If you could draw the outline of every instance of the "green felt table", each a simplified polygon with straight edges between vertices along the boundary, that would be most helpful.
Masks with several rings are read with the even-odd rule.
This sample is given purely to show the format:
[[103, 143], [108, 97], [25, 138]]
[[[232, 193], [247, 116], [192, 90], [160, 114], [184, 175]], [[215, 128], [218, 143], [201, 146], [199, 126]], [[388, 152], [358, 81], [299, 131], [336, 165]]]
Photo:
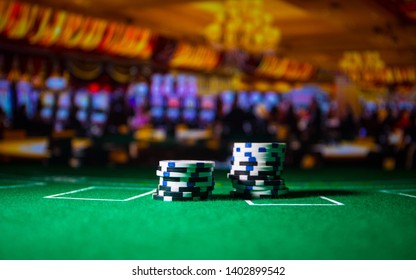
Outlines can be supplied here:
[[251, 259], [255, 260], [274, 259], [416, 259], [416, 172], [398, 170], [387, 172], [378, 169], [358, 167], [332, 167], [310, 170], [286, 169], [284, 177], [290, 190], [289, 195], [278, 199], [266, 199], [246, 201], [241, 199], [232, 199], [228, 196], [231, 186], [225, 171], [215, 171], [216, 184], [212, 200], [197, 202], [164, 202], [152, 200], [150, 193], [157, 185], [158, 179], [155, 174], [156, 166], [144, 167], [86, 167], [75, 169], [27, 164], [1, 164], [0, 169], [0, 259], [85, 259], [192, 260]]

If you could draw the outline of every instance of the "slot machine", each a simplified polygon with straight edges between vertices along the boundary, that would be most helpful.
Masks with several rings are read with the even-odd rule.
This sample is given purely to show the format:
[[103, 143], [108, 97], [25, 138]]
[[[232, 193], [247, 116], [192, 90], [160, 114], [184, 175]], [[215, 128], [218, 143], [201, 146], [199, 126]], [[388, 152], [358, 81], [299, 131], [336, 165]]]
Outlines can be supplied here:
[[41, 94], [41, 110], [40, 114], [43, 121], [48, 123], [52, 122], [54, 118], [55, 102], [56, 102], [55, 98], [55, 94], [50, 90], [44, 90]]
[[[52, 123], [56, 120], [56, 116], [58, 97], [61, 92], [67, 87], [67, 81], [64, 77], [58, 76], [52, 76], [47, 79], [45, 84], [47, 88], [42, 92], [40, 96], [41, 100], [41, 116], [44, 121], [48, 123]], [[54, 125], [55, 128], [55, 124]]]
[[181, 96], [179, 97], [190, 96], [197, 96], [198, 92], [198, 88], [197, 79], [195, 76], [191, 75], [183, 74], [181, 74], [176, 77], [176, 83], [175, 89], [176, 95]]
[[196, 96], [198, 93], [198, 82], [196, 77], [191, 75], [190, 74], [187, 78], [186, 83], [187, 81], [186, 85], [187, 95], [194, 96]]
[[133, 110], [139, 106], [142, 106], [146, 104], [148, 99], [149, 89], [147, 83], [143, 82], [138, 82], [136, 83], [130, 84], [127, 90], [127, 96], [126, 94], [127, 102], [128, 106], [133, 109]]
[[34, 89], [33, 90], [32, 84], [28, 81], [25, 80], [21, 80], [16, 83], [17, 107], [24, 106], [25, 106], [26, 110], [27, 118], [32, 119], [35, 115], [37, 108], [37, 104], [39, 96], [38, 92]]
[[162, 82], [163, 78], [162, 75], [158, 74], [154, 74], [151, 79], [151, 83], [150, 100], [149, 99], [151, 109], [150, 110], [150, 115], [152, 123], [157, 126], [163, 125], [165, 120], [165, 108], [166, 106], [165, 101], [165, 97], [162, 93]]
[[4, 79], [0, 80], [0, 106], [2, 109], [6, 117], [7, 121], [11, 121], [13, 112], [12, 108], [11, 93], [10, 83], [7, 79]]
[[259, 104], [263, 102], [263, 96], [261, 92], [257, 91], [252, 91], [249, 96], [249, 103], [251, 108], [252, 108]]
[[238, 102], [238, 106], [245, 111], [251, 110], [250, 109], [250, 103], [249, 94], [245, 91], [241, 91], [237, 93]]
[[75, 115], [76, 119], [83, 125], [81, 126], [87, 127], [89, 124], [89, 115], [90, 99], [90, 95], [87, 89], [83, 88], [76, 90], [74, 97], [74, 104], [76, 112]]
[[222, 100], [222, 104], [223, 108], [222, 109], [222, 113], [223, 115], [227, 114], [231, 111], [235, 96], [235, 95], [231, 90], [227, 90], [223, 92], [220, 97]]
[[201, 103], [199, 115], [199, 121], [201, 126], [204, 127], [213, 124], [215, 120], [216, 116], [216, 96], [212, 95], [209, 95], [205, 96], [201, 96]]
[[196, 96], [184, 96], [182, 100], [182, 109], [183, 107], [182, 114], [182, 121], [186, 124], [191, 127], [196, 127], [198, 124], [198, 97]]
[[167, 104], [166, 117], [167, 121], [171, 124], [175, 124], [179, 123], [180, 119], [181, 112], [180, 109], [180, 97], [170, 96], [168, 97], [167, 98]]
[[265, 105], [268, 111], [271, 112], [277, 105], [278, 107], [279, 101], [279, 97], [277, 93], [275, 92], [270, 91], [265, 93], [264, 102]]
[[175, 94], [174, 85], [174, 76], [171, 74], [166, 74], [162, 79], [160, 91], [161, 91], [162, 95], [166, 96], [170, 96]]
[[179, 74], [176, 78], [176, 82], [175, 91], [178, 96], [182, 97], [187, 95], [187, 79], [186, 75], [182, 74]]
[[97, 91], [93, 90], [92, 93], [92, 97], [90, 127], [90, 131], [92, 135], [97, 136], [102, 136], [105, 131], [105, 127], [107, 123], [110, 106], [110, 87], [104, 87]]
[[162, 92], [162, 82], [163, 78], [161, 74], [153, 74], [151, 78], [151, 80], [150, 91], [152, 95], [155, 94], [161, 94]]
[[55, 124], [55, 131], [62, 131], [68, 125], [72, 106], [71, 103], [71, 92], [68, 90], [63, 92], [58, 95], [57, 108]]
[[291, 96], [292, 100], [291, 100], [296, 111], [304, 111], [308, 110], [309, 107], [312, 102], [313, 97], [314, 99], [314, 94], [313, 89], [312, 91], [310, 87], [301, 87], [303, 88], [298, 88], [291, 91]]

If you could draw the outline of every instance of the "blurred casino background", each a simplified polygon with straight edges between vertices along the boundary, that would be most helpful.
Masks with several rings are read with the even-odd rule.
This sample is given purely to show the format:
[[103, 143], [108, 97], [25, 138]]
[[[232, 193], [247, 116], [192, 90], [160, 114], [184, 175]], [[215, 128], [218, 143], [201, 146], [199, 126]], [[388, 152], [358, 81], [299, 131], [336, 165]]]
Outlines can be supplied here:
[[416, 0], [321, 0], [313, 1], [291, 0], [200, 0], [64, 0], [0, 1], [0, 162], [23, 161], [37, 161], [49, 164], [61, 163], [76, 167], [94, 164], [153, 164], [161, 159], [214, 159], [227, 165], [230, 143], [237, 141], [278, 141], [288, 143], [287, 165], [311, 168], [337, 163], [369, 163], [382, 169], [415, 168], [416, 147]]

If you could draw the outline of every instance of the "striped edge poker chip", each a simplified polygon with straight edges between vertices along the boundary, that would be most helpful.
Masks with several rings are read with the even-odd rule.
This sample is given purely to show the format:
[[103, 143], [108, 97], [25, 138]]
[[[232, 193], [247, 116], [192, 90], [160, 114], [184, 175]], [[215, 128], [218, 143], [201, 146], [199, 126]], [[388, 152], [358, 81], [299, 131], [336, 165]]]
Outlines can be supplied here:
[[162, 181], [175, 182], [208, 182], [212, 181], [212, 176], [207, 176], [205, 177], [159, 177], [164, 180]]
[[210, 191], [204, 192], [174, 192], [159, 190], [155, 193], [159, 196], [169, 196], [179, 198], [201, 197], [208, 197], [211, 193]]
[[263, 195], [278, 195], [278, 190], [248, 190], [238, 189], [234, 188], [233, 192], [244, 194], [248, 194]]
[[164, 167], [158, 166], [157, 171], [170, 172], [174, 172], [189, 173], [208, 172], [213, 172], [214, 170], [215, 169], [211, 167], [203, 168], [198, 168], [188, 167], [190, 168], [184, 167]]
[[215, 184], [213, 173], [215, 162], [211, 161], [187, 160], [166, 160], [160, 162], [155, 174], [159, 177], [159, 185], [155, 192], [152, 196], [154, 200], [167, 201], [185, 201], [206, 200], [210, 196]]
[[231, 161], [231, 165], [239, 167], [248, 166], [274, 167], [276, 168], [281, 167], [280, 161], [262, 161], [258, 160], [260, 161]]
[[243, 153], [248, 152], [262, 154], [267, 154], [271, 153], [284, 154], [286, 150], [286, 147], [278, 148], [257, 147], [255, 148], [248, 148], [234, 147], [233, 149], [233, 153]]
[[283, 174], [282, 173], [281, 171], [248, 171], [234, 170], [232, 168], [228, 174], [232, 175], [241, 176], [275, 176], [279, 177]]
[[283, 166], [245, 166], [231, 165], [232, 170], [247, 171], [281, 171], [283, 168]]
[[277, 153], [273, 152], [267, 153], [249, 152], [234, 152], [233, 155], [235, 157], [254, 157], [258, 159], [261, 158], [279, 158], [283, 156], [285, 154], [283, 153]]
[[215, 166], [215, 162], [213, 161], [208, 161], [188, 160], [162, 160], [164, 161], [159, 161], [159, 166], [162, 167], [168, 168], [169, 167], [171, 168], [176, 167], [195, 168], [214, 168]]
[[284, 186], [285, 184], [284, 180], [283, 179], [269, 180], [238, 180], [232, 179], [232, 184], [240, 185], [255, 186]]
[[259, 162], [266, 161], [283, 162], [284, 159], [282, 155], [282, 157], [273, 157], [255, 156], [236, 156], [234, 153], [231, 159], [231, 160], [235, 162], [241, 162], [239, 161], [246, 162]]
[[214, 187], [213, 186], [207, 187], [170, 187], [158, 185], [158, 190], [166, 191], [171, 192], [195, 192], [193, 193], [204, 192], [213, 191], [214, 189]]
[[282, 148], [282, 147], [286, 148], [286, 143], [272, 142], [236, 142], [232, 145], [235, 147], [244, 148]]
[[181, 201], [194, 201], [205, 200], [209, 197], [196, 196], [198, 197], [178, 197], [166, 196], [162, 196], [155, 194], [152, 195], [153, 200], [166, 201], [164, 202]]
[[227, 176], [229, 179], [242, 180], [273, 180], [280, 179], [280, 177], [279, 176], [269, 175], [254, 176], [248, 175], [237, 175], [229, 174], [228, 172]]
[[230, 191], [230, 196], [235, 198], [250, 199], [270, 198], [278, 198], [284, 195], [285, 195], [290, 191], [287, 189], [282, 189], [277, 191], [273, 194], [257, 194], [252, 192], [248, 193], [242, 193], [234, 191]]
[[284, 186], [256, 186], [242, 185], [233, 184], [233, 188], [236, 190], [245, 191], [274, 191], [285, 188]]
[[281, 177], [284, 165], [286, 149], [286, 144], [274, 142], [264, 143], [242, 143], [238, 142], [234, 144], [230, 170], [227, 176], [231, 180], [233, 189], [230, 193], [231, 197], [248, 198], [276, 198], [287, 193], [288, 189]]
[[169, 172], [161, 171], [157, 170], [156, 173], [157, 176], [162, 177], [169, 177], [192, 178], [197, 178], [208, 177], [212, 176], [212, 172], [193, 172], [189, 173], [177, 172]]
[[212, 178], [211, 180], [204, 182], [181, 182], [169, 181], [165, 181], [162, 176], [159, 180], [159, 185], [169, 187], [213, 187], [215, 183], [215, 180]]

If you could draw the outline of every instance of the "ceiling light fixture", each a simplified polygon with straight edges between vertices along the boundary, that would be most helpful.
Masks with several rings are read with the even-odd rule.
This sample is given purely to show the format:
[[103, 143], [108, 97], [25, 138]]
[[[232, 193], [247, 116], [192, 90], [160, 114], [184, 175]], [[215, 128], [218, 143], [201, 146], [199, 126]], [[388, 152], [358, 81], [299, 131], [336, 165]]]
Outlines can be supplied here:
[[265, 11], [263, 5], [263, 0], [240, 1], [236, 0], [227, 0], [224, 5], [224, 9], [216, 15], [216, 20], [205, 29], [206, 36], [210, 43], [215, 47], [224, 50], [235, 50], [240, 49], [252, 53], [274, 53], [280, 40], [281, 34], [279, 29], [273, 25], [274, 18], [271, 13]]

